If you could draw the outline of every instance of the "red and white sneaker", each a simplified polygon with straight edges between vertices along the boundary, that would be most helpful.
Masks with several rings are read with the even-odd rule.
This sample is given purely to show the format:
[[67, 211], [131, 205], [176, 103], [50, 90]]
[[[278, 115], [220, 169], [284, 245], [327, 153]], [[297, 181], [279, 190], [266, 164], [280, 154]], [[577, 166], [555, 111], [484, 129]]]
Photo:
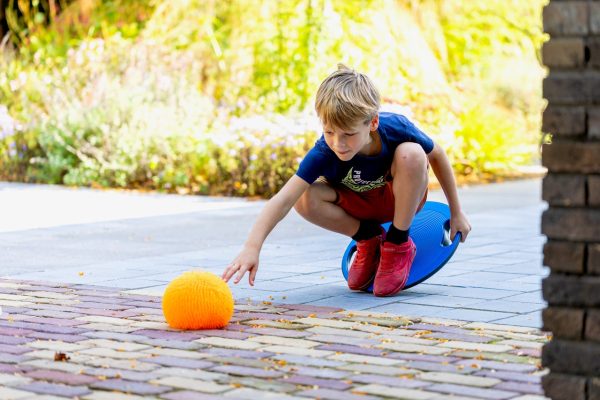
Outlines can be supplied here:
[[385, 241], [381, 246], [381, 253], [380, 260], [374, 281], [374, 286], [373, 291], [374, 295], [379, 297], [395, 295], [403, 289], [407, 281], [414, 258], [416, 254], [416, 247], [410, 236], [408, 241], [399, 245]]
[[366, 240], [356, 241], [357, 248], [356, 255], [351, 265], [348, 275], [348, 285], [351, 290], [365, 290], [371, 285], [375, 277], [380, 257], [380, 250], [383, 239], [384, 232], [382, 228], [382, 234]]

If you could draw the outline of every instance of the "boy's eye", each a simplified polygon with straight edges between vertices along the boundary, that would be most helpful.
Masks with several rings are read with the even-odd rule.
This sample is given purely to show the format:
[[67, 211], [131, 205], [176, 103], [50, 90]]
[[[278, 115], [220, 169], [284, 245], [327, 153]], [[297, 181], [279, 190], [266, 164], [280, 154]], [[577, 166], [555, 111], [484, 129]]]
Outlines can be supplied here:
[[345, 136], [350, 137], [355, 135], [355, 133], [346, 133]]

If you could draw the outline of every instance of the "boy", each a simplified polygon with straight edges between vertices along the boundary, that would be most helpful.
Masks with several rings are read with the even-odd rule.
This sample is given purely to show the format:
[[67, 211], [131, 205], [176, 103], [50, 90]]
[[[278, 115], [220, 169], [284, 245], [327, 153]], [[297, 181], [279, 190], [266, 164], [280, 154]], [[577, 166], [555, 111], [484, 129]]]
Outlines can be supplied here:
[[[238, 283], [245, 273], [249, 271], [249, 283], [253, 286], [258, 267], [259, 254], [263, 243], [273, 228], [293, 207], [307, 220], [326, 229], [352, 237], [357, 243], [357, 253], [349, 271], [348, 285], [351, 290], [364, 290], [372, 284], [375, 296], [391, 296], [401, 291], [406, 282], [416, 250], [408, 231], [414, 215], [423, 205], [427, 197], [428, 169], [431, 166], [443, 189], [451, 210], [451, 238], [460, 231], [464, 242], [471, 227], [460, 206], [451, 166], [443, 150], [402, 115], [379, 112], [380, 96], [370, 78], [339, 64], [338, 70], [323, 81], [317, 92], [315, 108], [324, 128], [324, 133], [300, 164], [297, 171], [275, 196], [269, 200], [257, 219], [241, 252], [221, 275], [226, 282], [237, 273], [234, 283]], [[388, 221], [394, 221], [386, 235], [379, 224]]]

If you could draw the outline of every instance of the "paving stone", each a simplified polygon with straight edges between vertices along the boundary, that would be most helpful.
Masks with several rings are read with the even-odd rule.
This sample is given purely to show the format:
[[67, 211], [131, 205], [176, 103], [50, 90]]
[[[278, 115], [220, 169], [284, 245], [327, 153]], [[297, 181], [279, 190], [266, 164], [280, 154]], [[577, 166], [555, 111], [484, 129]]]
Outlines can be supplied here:
[[534, 364], [535, 360], [531, 357], [524, 356], [520, 356], [515, 354], [507, 353], [491, 353], [487, 352], [465, 351], [455, 351], [451, 354], [455, 356], [472, 359], [479, 359], [484, 360], [499, 361], [503, 363], [513, 363]]
[[100, 379], [112, 378], [123, 379], [129, 381], [142, 381], [144, 382], [158, 375], [157, 370], [151, 371], [139, 372], [134, 370], [130, 370], [109, 368], [87, 368], [82, 371], [82, 373]]
[[350, 363], [360, 363], [387, 366], [398, 365], [404, 362], [400, 360], [398, 360], [379, 357], [367, 356], [355, 354], [336, 354], [329, 357], [328, 358], [332, 360], [342, 361]]
[[344, 390], [349, 389], [351, 385], [343, 381], [338, 380], [317, 378], [314, 377], [301, 375], [297, 374], [298, 375], [292, 375], [286, 378], [285, 378], [284, 382], [300, 385], [314, 387], [320, 387], [337, 390]]
[[221, 385], [213, 382], [187, 378], [177, 377], [165, 377], [159, 379], [151, 380], [150, 383], [164, 387], [171, 387], [194, 391], [209, 393], [221, 393], [231, 389], [230, 385]]
[[138, 351], [150, 348], [150, 346], [142, 344], [134, 343], [130, 343], [121, 341], [102, 339], [90, 339], [84, 340], [78, 342], [79, 345], [93, 347], [98, 347], [121, 351], [129, 352]]
[[275, 353], [265, 352], [260, 349], [256, 350], [257, 351], [247, 350], [232, 349], [215, 347], [211, 348], [202, 349], [202, 354], [212, 355], [231, 358], [239, 358], [260, 359], [270, 357]]
[[275, 360], [286, 361], [284, 362], [291, 364], [298, 364], [306, 366], [319, 367], [338, 367], [346, 365], [346, 363], [337, 361], [320, 358], [315, 358], [306, 356], [302, 356], [290, 354], [283, 354], [279, 355], [275, 355], [268, 357]]
[[22, 355], [6, 354], [2, 355], [2, 361], [5, 363], [19, 364], [28, 360], [32, 357], [35, 357], [32, 355], [28, 355], [33, 353], [34, 352], [29, 352], [31, 353], [27, 353], [27, 355]]
[[[376, 346], [378, 348], [391, 350], [399, 352], [416, 353], [428, 354], [435, 355], [440, 355], [449, 353], [448, 349], [440, 347], [419, 345], [414, 344], [394, 343], [383, 343]], [[448, 343], [442, 343], [443, 346]]]
[[0, 354], [15, 354], [17, 355], [26, 353], [30, 351], [32, 349], [26, 346], [15, 346], [0, 344]]
[[5, 386], [16, 386], [30, 382], [31, 379], [26, 378], [22, 376], [12, 374], [0, 373], [0, 387]]
[[307, 336], [311, 336], [309, 332], [299, 331], [287, 329], [267, 328], [247, 328], [244, 332], [251, 334], [266, 335], [286, 337], [295, 338], [302, 338]]
[[404, 360], [419, 361], [430, 362], [446, 364], [460, 360], [460, 357], [442, 356], [421, 354], [407, 353], [390, 353], [386, 356], [389, 358], [400, 359]]
[[[84, 368], [82, 365], [68, 362], [53, 362], [50, 367], [54, 370], [61, 371], [69, 373], [76, 374], [80, 373]], [[37, 359], [24, 362], [20, 367], [27, 367], [31, 370], [36, 369], [46, 369], [50, 366], [48, 360]]]
[[351, 392], [345, 391], [340, 391], [328, 389], [318, 388], [320, 389], [313, 389], [304, 391], [297, 393], [298, 396], [302, 396], [315, 399], [332, 400], [377, 400], [381, 398], [362, 394], [355, 394]]
[[355, 393], [363, 393], [401, 399], [416, 400], [428, 400], [434, 397], [435, 393], [430, 393], [419, 390], [380, 385], [376, 384], [371, 384], [357, 387], [352, 391]]
[[137, 371], [151, 371], [159, 367], [157, 364], [146, 362], [140, 362], [140, 360], [116, 360], [109, 358], [94, 357], [82, 360], [83, 364], [89, 366], [103, 368], [126, 369], [133, 369]]
[[170, 400], [222, 400], [223, 398], [222, 396], [218, 395], [205, 394], [191, 391], [184, 390], [182, 391], [178, 391], [165, 394], [161, 394], [161, 399]]
[[221, 347], [245, 350], [251, 350], [259, 348], [265, 346], [259, 343], [258, 343], [241, 340], [216, 337], [207, 337], [205, 338], [197, 339], [196, 342], [201, 344]]
[[521, 356], [526, 356], [538, 358], [541, 356], [541, 349], [533, 349], [521, 348], [519, 349], [515, 349], [510, 351], [510, 353], [515, 354]]
[[4, 387], [0, 386], [0, 398], [4, 400], [21, 400], [31, 396], [32, 393], [27, 391], [14, 389], [12, 388]]
[[122, 333], [130, 333], [140, 328], [130, 326], [126, 326], [114, 325], [103, 323], [89, 323], [84, 325], [80, 325], [81, 331], [82, 332], [86, 330], [107, 331], [117, 332]]
[[87, 337], [83, 336], [74, 334], [58, 334], [39, 332], [34, 332], [28, 335], [29, 338], [36, 339], [58, 341], [70, 343], [75, 343], [85, 339]]
[[437, 384], [427, 387], [427, 391], [432, 391], [463, 396], [467, 396], [486, 399], [494, 400], [511, 399], [519, 394], [515, 392], [495, 389], [473, 387], [450, 384]]
[[31, 323], [48, 324], [52, 324], [58, 326], [77, 326], [85, 324], [85, 322], [81, 321], [72, 320], [57, 318], [42, 317], [34, 316], [21, 316], [21, 320], [27, 322]]
[[338, 335], [328, 335], [317, 334], [308, 338], [313, 341], [314, 341], [344, 345], [363, 346], [369, 346], [374, 345], [380, 343], [380, 340], [363, 338], [342, 336]]
[[365, 339], [369, 339], [373, 337], [373, 335], [367, 332], [354, 330], [342, 329], [328, 327], [322, 326], [315, 326], [305, 330], [305, 331], [314, 333], [320, 336], [331, 337], [356, 337]]
[[493, 324], [478, 322], [475, 322], [464, 325], [465, 328], [473, 329], [488, 330], [500, 331], [502, 330], [510, 332], [529, 333], [535, 332], [538, 330], [534, 328], [522, 327], [507, 325]]
[[462, 365], [467, 366], [475, 364], [477, 365], [477, 368], [486, 368], [490, 369], [517, 372], [532, 372], [537, 370], [537, 367], [535, 365], [531, 365], [519, 363], [514, 363], [493, 361], [472, 359], [470, 360], [465, 360], [457, 361], [454, 365]]
[[75, 343], [67, 343], [59, 341], [38, 340], [33, 342], [28, 343], [27, 346], [32, 348], [56, 351], [68, 352], [72, 352], [84, 350], [89, 348], [90, 346], [83, 345]]
[[440, 339], [468, 342], [483, 343], [488, 343], [498, 339], [497, 338], [491, 337], [482, 336], [474, 335], [465, 335], [450, 333], [431, 333], [421, 336], [425, 338]]
[[431, 385], [431, 383], [418, 380], [414, 379], [403, 378], [399, 378], [395, 376], [385, 376], [373, 374], [357, 374], [350, 378], [354, 383], [373, 384], [377, 384], [387, 386], [399, 387], [408, 388], [420, 388]]
[[302, 398], [286, 394], [276, 393], [270, 392], [247, 388], [241, 388], [239, 389], [235, 389], [224, 394], [224, 398], [233, 398], [243, 400], [270, 399], [293, 400], [297, 400]]
[[83, 397], [83, 400], [146, 400], [150, 399], [155, 400], [159, 398], [155, 397], [141, 396], [126, 394], [117, 392], [95, 391], [91, 391], [93, 392]]
[[78, 374], [74, 374], [66, 372], [51, 370], [38, 370], [34, 371], [26, 372], [25, 376], [34, 379], [48, 381], [55, 383], [61, 383], [73, 386], [82, 385], [88, 385], [98, 380], [98, 379], [89, 376]]
[[475, 368], [470, 367], [472, 366], [457, 365], [446, 363], [440, 363], [420, 361], [408, 361], [405, 365], [410, 368], [422, 371], [433, 372], [445, 372], [461, 374], [466, 374], [478, 370]]
[[[244, 339], [248, 338], [253, 335], [249, 333], [238, 331], [229, 330], [225, 330], [221, 329], [222, 330], [202, 330], [202, 334], [205, 336], [212, 336], [224, 338], [235, 339]], [[163, 318], [165, 317], [160, 317]]]
[[315, 326], [322, 326], [341, 329], [352, 329], [358, 325], [358, 323], [345, 321], [333, 320], [318, 318], [313, 318], [309, 317], [307, 318], [300, 318], [295, 320], [294, 322], [306, 325]]
[[360, 373], [373, 374], [399, 377], [397, 376], [404, 376], [408, 377], [420, 373], [419, 371], [402, 366], [385, 366], [378, 364], [347, 364], [336, 368], [343, 370], [351, 371], [356, 374]]
[[141, 358], [148, 357], [148, 353], [139, 352], [125, 351], [121, 351], [109, 348], [92, 348], [79, 351], [79, 354], [91, 356], [95, 356], [107, 358], [129, 360], [137, 359]]
[[142, 351], [146, 356], [149, 354], [153, 356], [169, 356], [181, 358], [204, 359], [210, 357], [210, 355], [202, 352], [197, 351], [181, 350], [177, 349], [165, 348], [154, 347]]
[[310, 340], [290, 338], [276, 336], [264, 335], [261, 336], [256, 336], [250, 337], [246, 340], [248, 341], [276, 345], [285, 346], [305, 348], [312, 348], [319, 345], [321, 343], [314, 341]]
[[121, 379], [109, 379], [93, 383], [90, 387], [95, 389], [110, 390], [122, 392], [129, 394], [142, 395], [142, 396], [160, 394], [172, 390], [170, 387], [163, 386], [141, 382], [128, 381]]
[[301, 348], [294, 348], [282, 346], [274, 345], [272, 346], [263, 347], [262, 350], [273, 353], [278, 354], [290, 354], [302, 356], [315, 357], [326, 357], [335, 353], [328, 351], [311, 349]]
[[171, 340], [190, 341], [204, 337], [203, 334], [198, 332], [192, 332], [170, 331], [150, 330], [146, 330], [136, 330], [131, 334], [144, 336], [149, 338], [158, 339]]
[[273, 367], [273, 362], [261, 359], [249, 359], [245, 358], [225, 357], [213, 356], [207, 359], [217, 365], [231, 365], [245, 367], [258, 368], [262, 368], [267, 369]]
[[531, 375], [515, 372], [504, 371], [488, 370], [482, 370], [475, 373], [474, 375], [479, 376], [483, 376], [496, 378], [501, 379], [505, 381], [511, 381], [532, 383], [536, 384], [541, 385], [541, 376], [537, 375]]
[[[143, 358], [139, 359], [140, 362], [156, 364], [163, 366], [174, 367], [189, 368], [202, 369], [211, 367], [213, 363], [206, 361], [179, 357], [167, 356], [158, 356], [150, 358]], [[144, 356], [148, 356], [145, 353]]]
[[212, 369], [213, 371], [220, 372], [232, 375], [241, 376], [248, 376], [260, 378], [277, 378], [281, 377], [285, 374], [280, 371], [265, 369], [267, 368], [256, 368], [234, 365], [222, 365], [224, 366], [219, 366]]
[[70, 386], [59, 384], [48, 383], [42, 382], [32, 382], [27, 384], [18, 386], [15, 389], [42, 394], [54, 395], [58, 396], [67, 397], [71, 397], [82, 396], [91, 392], [87, 387], [83, 386]]
[[302, 366], [294, 365], [284, 365], [279, 368], [288, 373], [294, 373], [306, 376], [325, 379], [336, 379], [340, 380], [353, 376], [350, 372], [324, 368], [318, 368]]
[[379, 356], [381, 357], [388, 354], [387, 351], [365, 347], [354, 346], [341, 344], [327, 344], [318, 347], [317, 350], [325, 350], [337, 352], [356, 354], [370, 356]]
[[440, 344], [437, 346], [457, 349], [472, 350], [489, 352], [498, 353], [506, 352], [513, 349], [512, 347], [507, 345], [501, 345], [480, 343], [476, 343], [457, 341], [450, 341], [448, 342]]
[[451, 373], [441, 372], [427, 372], [418, 375], [417, 378], [422, 380], [440, 383], [449, 383], [461, 385], [480, 387], [492, 387], [502, 382], [498, 379], [481, 377]]
[[24, 344], [35, 340], [33, 338], [19, 337], [12, 336], [0, 335], [0, 344], [3, 345], [17, 345]]
[[310, 325], [306, 325], [299, 323], [294, 323], [277, 321], [267, 320], [251, 320], [247, 321], [244, 321], [243, 324], [253, 327], [269, 327], [281, 329], [302, 330], [310, 327]]
[[509, 340], [505, 340], [503, 341], [499, 341], [498, 344], [505, 345], [507, 345], [519, 348], [519, 349], [523, 348], [527, 348], [531, 349], [540, 350], [544, 344], [545, 343], [539, 342], [529, 341]]
[[524, 382], [513, 382], [510, 381], [506, 382], [502, 382], [495, 386], [494, 387], [495, 389], [512, 391], [520, 393], [535, 394], [541, 395], [545, 393], [544, 392], [540, 384]]

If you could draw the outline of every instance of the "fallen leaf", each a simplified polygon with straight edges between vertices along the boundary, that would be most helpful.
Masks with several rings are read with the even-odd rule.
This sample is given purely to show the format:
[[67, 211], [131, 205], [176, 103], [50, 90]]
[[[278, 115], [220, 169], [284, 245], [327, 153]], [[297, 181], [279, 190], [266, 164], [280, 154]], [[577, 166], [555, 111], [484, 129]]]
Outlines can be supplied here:
[[59, 352], [55, 352], [54, 357], [54, 361], [67, 361], [71, 358], [64, 353], [60, 352]]

